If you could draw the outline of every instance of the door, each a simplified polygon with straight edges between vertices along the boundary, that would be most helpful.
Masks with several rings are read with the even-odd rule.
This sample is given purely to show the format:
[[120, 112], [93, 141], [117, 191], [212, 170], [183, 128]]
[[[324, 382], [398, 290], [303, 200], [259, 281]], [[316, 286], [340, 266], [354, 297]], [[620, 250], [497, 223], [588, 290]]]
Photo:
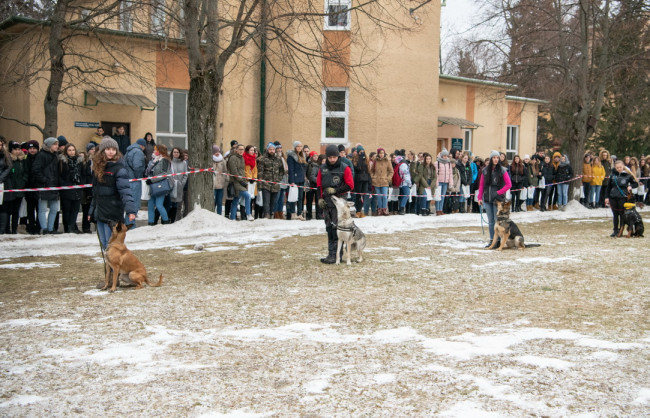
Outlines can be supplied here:
[[125, 134], [131, 138], [130, 129], [130, 123], [124, 122], [108, 122], [102, 121], [101, 124], [104, 130], [105, 134], [110, 136], [114, 138], [117, 134], [117, 130], [119, 126], [124, 126], [125, 130]]

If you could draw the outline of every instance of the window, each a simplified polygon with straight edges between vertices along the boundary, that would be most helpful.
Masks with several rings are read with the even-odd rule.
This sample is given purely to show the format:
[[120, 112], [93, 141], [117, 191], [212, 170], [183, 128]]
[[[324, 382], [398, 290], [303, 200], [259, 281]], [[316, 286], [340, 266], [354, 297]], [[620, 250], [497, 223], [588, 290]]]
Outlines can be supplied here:
[[463, 132], [463, 148], [462, 146], [463, 151], [467, 151], [471, 152], [472, 150], [472, 144], [473, 130], [471, 129], [464, 129]]
[[351, 0], [325, 0], [325, 30], [350, 30], [350, 14]]
[[322, 142], [337, 143], [348, 143], [348, 132], [349, 90], [346, 88], [328, 88], [323, 90], [323, 105]]
[[157, 107], [156, 136], [157, 142], [164, 144], [170, 148], [176, 146], [183, 148], [187, 148], [187, 91], [157, 90]]
[[120, 16], [119, 14], [120, 22], [120, 30], [126, 32], [132, 32], [133, 28], [133, 15], [132, 17], [133, 4], [132, 0], [123, 0], [120, 5]]
[[153, 0], [151, 7], [151, 33], [162, 36], [166, 35], [165, 28], [165, 18], [166, 14], [165, 5], [165, 0]]
[[506, 154], [507, 161], [511, 161], [518, 152], [518, 136], [519, 126], [513, 125], [509, 125], [507, 128]]

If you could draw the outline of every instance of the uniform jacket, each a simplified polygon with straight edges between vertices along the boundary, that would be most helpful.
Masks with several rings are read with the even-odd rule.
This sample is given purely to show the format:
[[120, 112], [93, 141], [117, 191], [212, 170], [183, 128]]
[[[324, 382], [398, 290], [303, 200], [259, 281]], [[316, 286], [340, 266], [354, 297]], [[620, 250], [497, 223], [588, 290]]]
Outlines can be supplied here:
[[[257, 159], [258, 174], [258, 178], [276, 183], [280, 182], [285, 174], [283, 161], [274, 155], [271, 155], [267, 153]], [[280, 192], [280, 185], [266, 182], [260, 182], [259, 186], [264, 190], [268, 190], [273, 193]]]

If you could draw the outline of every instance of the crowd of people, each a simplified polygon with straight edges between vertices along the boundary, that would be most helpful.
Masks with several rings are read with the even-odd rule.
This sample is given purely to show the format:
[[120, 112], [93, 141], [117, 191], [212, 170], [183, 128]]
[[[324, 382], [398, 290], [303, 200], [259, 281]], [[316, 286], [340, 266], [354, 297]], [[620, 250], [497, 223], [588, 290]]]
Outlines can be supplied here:
[[[354, 202], [357, 217], [414, 214], [424, 216], [483, 211], [489, 213], [483, 194], [487, 192], [490, 203], [492, 190], [512, 201], [513, 211], [564, 210], [569, 200], [569, 183], [577, 178], [568, 157], [557, 152], [550, 154], [540, 151], [533, 155], [515, 156], [509, 162], [504, 153], [493, 151], [486, 160], [457, 149], [443, 150], [436, 155], [424, 152], [397, 150], [389, 154], [382, 146], [367, 154], [362, 143], [347, 149], [342, 145], [335, 146], [337, 161], [350, 169], [352, 185], [345, 196]], [[94, 184], [92, 188], [6, 193], [0, 208], [0, 233], [17, 233], [19, 223], [25, 223], [29, 234], [58, 234], [60, 222], [64, 233], [90, 233], [92, 222], [98, 222], [96, 200], [108, 191], [101, 188], [106, 174], [116, 188], [112, 189], [114, 218], [121, 204], [124, 222], [134, 224], [124, 207], [139, 209], [143, 195], [142, 183], [131, 179], [188, 172], [188, 151], [175, 147], [170, 152], [165, 145], [156, 143], [151, 132], [133, 143], [120, 126], [113, 137], [106, 136], [100, 126], [82, 152], [62, 136], [45, 139], [41, 145], [34, 139], [23, 143], [0, 141], [0, 181], [6, 189], [38, 188]], [[327, 152], [322, 155], [296, 140], [286, 153], [280, 141], [270, 142], [262, 149], [232, 141], [224, 154], [218, 145], [212, 146], [214, 203], [215, 212], [232, 220], [279, 219], [296, 220], [325, 219], [325, 209], [318, 204], [324, 193], [318, 186], [319, 177], [328, 160]], [[619, 205], [615, 198], [631, 194], [638, 205], [647, 204], [650, 194], [645, 193], [650, 175], [650, 157], [626, 157], [619, 159], [602, 150], [596, 154], [589, 152], [584, 154], [581, 179], [581, 203], [590, 208]], [[188, 174], [148, 179], [146, 192], [149, 225], [172, 223], [186, 215]], [[611, 181], [621, 178], [621, 173], [630, 174], [630, 193]], [[105, 170], [114, 162], [122, 172]], [[484, 180], [497, 182], [481, 189]], [[81, 230], [76, 222], [81, 211]], [[624, 171], [616, 169], [619, 161]]]

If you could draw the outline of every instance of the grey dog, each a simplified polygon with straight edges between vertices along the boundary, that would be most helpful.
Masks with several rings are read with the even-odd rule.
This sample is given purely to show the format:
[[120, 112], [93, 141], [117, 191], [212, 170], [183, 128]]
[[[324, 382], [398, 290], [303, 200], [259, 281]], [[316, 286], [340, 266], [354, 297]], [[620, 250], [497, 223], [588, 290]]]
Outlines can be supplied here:
[[342, 247], [346, 243], [347, 265], [352, 265], [350, 260], [352, 248], [356, 248], [359, 262], [363, 262], [362, 253], [366, 245], [366, 240], [365, 235], [355, 224], [350, 213], [350, 208], [354, 203], [332, 195], [332, 200], [336, 206], [338, 222], [337, 223], [337, 232], [338, 242], [336, 256], [336, 265], [340, 264]]

